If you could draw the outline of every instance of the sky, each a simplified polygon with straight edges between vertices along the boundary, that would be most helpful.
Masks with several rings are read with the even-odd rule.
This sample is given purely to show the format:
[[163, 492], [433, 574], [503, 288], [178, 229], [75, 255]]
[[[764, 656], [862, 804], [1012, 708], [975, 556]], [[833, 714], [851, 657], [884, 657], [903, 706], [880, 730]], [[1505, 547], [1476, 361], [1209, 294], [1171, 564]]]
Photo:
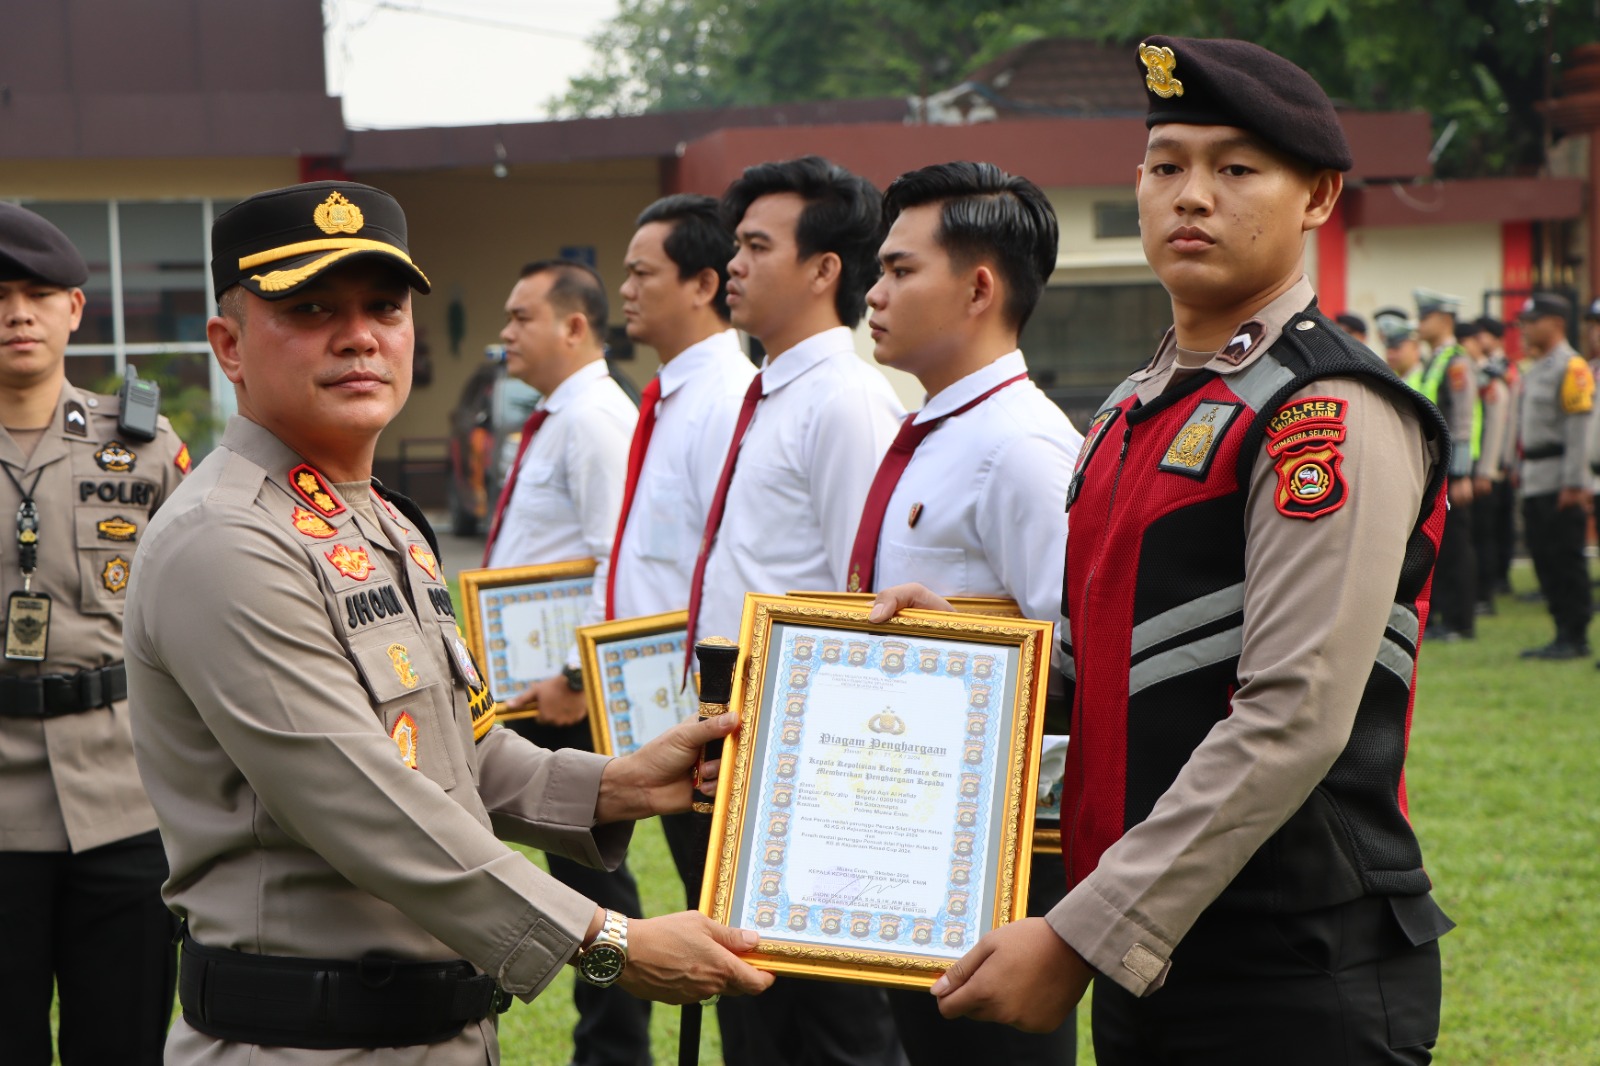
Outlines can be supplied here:
[[344, 121], [352, 128], [459, 125], [532, 121], [546, 117], [546, 102], [564, 91], [571, 76], [587, 71], [594, 55], [586, 42], [617, 10], [617, 0], [324, 0], [328, 91], [343, 98]]

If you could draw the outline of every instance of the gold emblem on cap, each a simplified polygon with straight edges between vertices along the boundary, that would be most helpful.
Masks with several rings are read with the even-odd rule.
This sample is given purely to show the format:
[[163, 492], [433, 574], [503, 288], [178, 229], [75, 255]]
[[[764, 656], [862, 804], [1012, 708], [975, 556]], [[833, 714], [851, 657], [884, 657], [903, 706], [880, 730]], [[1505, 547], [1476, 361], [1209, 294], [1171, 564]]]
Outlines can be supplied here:
[[324, 202], [316, 207], [313, 218], [316, 225], [324, 232], [330, 234], [340, 233], [355, 234], [361, 230], [364, 224], [364, 217], [362, 211], [339, 192], [333, 191]]
[[1183, 84], [1173, 76], [1176, 63], [1175, 54], [1170, 47], [1141, 44], [1138, 51], [1139, 58], [1147, 70], [1146, 79], [1147, 88], [1159, 97], [1165, 99], [1183, 95]]

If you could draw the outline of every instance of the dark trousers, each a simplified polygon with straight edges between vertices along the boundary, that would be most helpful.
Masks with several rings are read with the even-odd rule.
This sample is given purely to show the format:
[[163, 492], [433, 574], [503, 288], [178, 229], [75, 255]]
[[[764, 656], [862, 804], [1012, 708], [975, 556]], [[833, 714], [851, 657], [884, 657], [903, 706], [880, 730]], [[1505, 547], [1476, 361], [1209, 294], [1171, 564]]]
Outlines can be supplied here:
[[[905, 1063], [883, 989], [780, 976], [769, 989], [758, 996], [718, 1002], [725, 1066], [901, 1066]], [[729, 1002], [734, 1006], [729, 1012], [720, 1009]]]
[[1446, 518], [1433, 581], [1433, 620], [1444, 628], [1466, 636], [1475, 635], [1476, 578], [1477, 572], [1473, 543], [1473, 504], [1451, 507]]
[[1496, 555], [1493, 568], [1494, 588], [1509, 588], [1509, 576], [1516, 545], [1516, 502], [1517, 492], [1507, 476], [1496, 483], [1491, 498], [1491, 508], [1494, 518]]
[[63, 1066], [98, 1066], [109, 1063], [159, 1066], [171, 1016], [176, 977], [176, 920], [158, 894], [169, 870], [158, 834], [154, 831], [82, 852], [0, 852], [0, 926], [4, 939], [0, 969], [0, 1062], [10, 1066], [51, 1066], [50, 1010], [54, 985], [59, 1007], [59, 1059]]
[[[579, 1017], [573, 1032], [573, 1062], [581, 1066], [649, 1066], [651, 1060], [649, 1034], [650, 1004], [617, 987], [603, 989], [575, 980], [573, 998]], [[547, 852], [546, 856], [551, 876], [603, 907], [636, 918], [642, 917], [642, 906], [635, 880], [625, 863], [613, 872], [598, 870]], [[536, 720], [517, 720], [506, 724], [534, 743], [551, 750], [570, 748], [592, 750], [592, 733], [587, 722], [558, 727], [539, 724]]]
[[1175, 951], [1166, 984], [1146, 997], [1135, 997], [1104, 976], [1096, 979], [1091, 1009], [1096, 1060], [1102, 1066], [1426, 1066], [1438, 1034], [1441, 991], [1440, 956], [1436, 938], [1417, 945], [1402, 930], [1387, 899], [1373, 897], [1306, 914], [1205, 914]]
[[1474, 557], [1476, 566], [1475, 581], [1475, 597], [1478, 602], [1492, 604], [1499, 577], [1498, 516], [1495, 507], [1496, 500], [1492, 491], [1490, 495], [1480, 498], [1474, 497], [1471, 520]]
[[1578, 644], [1588, 644], [1587, 633], [1592, 610], [1591, 589], [1584, 552], [1588, 518], [1580, 507], [1557, 508], [1557, 493], [1526, 496], [1523, 501], [1524, 532], [1538, 582], [1556, 626], [1557, 637]]
[[[1042, 1034], [1027, 1033], [1012, 1027], [964, 1018], [946, 1019], [940, 1014], [934, 996], [923, 990], [891, 990], [888, 994], [901, 1042], [912, 1066], [971, 1066], [978, 1063], [1003, 1063], [1009, 1066], [1072, 1066], [1076, 1060], [1076, 1018], [1075, 1013], [1053, 1032]], [[1044, 916], [1066, 893], [1065, 869], [1060, 853], [1033, 856], [1028, 909], [1029, 916]]]

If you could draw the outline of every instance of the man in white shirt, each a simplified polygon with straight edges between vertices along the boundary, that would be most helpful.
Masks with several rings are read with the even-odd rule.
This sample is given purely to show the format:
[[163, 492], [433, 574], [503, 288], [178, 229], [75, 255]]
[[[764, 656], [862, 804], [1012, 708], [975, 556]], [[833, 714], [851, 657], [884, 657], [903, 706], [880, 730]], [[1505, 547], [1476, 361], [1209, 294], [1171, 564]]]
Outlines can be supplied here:
[[[851, 588], [866, 591], [915, 582], [943, 596], [1005, 597], [1016, 601], [1026, 617], [1059, 621], [1067, 529], [1066, 496], [1082, 437], [1058, 406], [1029, 380], [1018, 338], [1056, 264], [1059, 226], [1048, 200], [1034, 184], [985, 163], [956, 162], [902, 174], [885, 192], [884, 217], [889, 229], [879, 255], [884, 274], [866, 296], [878, 361], [915, 374], [928, 393], [923, 410], [907, 418], [872, 484], [851, 558]], [[915, 1066], [955, 1061], [1060, 1066], [1075, 1060], [1076, 1038], [1072, 1017], [1048, 1033], [1027, 1033], [994, 1023], [942, 1018], [936, 999], [923, 991], [897, 990], [889, 994], [901, 1041]], [[1028, 914], [1043, 916], [1066, 892], [1064, 869], [1059, 856], [1044, 854], [1033, 861]], [[1058, 700], [1058, 723], [1047, 720], [1046, 733], [1065, 734], [1071, 710]]]
[[[620, 508], [630, 439], [638, 413], [606, 369], [603, 341], [608, 309], [603, 283], [593, 270], [572, 261], [550, 260], [527, 265], [506, 302], [506, 324], [501, 333], [508, 373], [539, 391], [543, 398], [527, 424], [490, 533], [484, 564], [495, 568], [536, 565], [584, 557], [596, 558], [595, 593], [582, 622], [603, 621], [612, 539]], [[637, 1066], [649, 1063], [649, 1004], [619, 990], [575, 982], [573, 996], [580, 1017], [573, 1033], [576, 1066]], [[572, 655], [565, 671], [507, 699], [507, 709], [518, 710], [537, 703], [539, 718], [510, 721], [508, 726], [546, 749], [593, 749], [576, 655]], [[637, 886], [625, 863], [608, 873], [547, 852], [551, 875], [604, 907], [635, 917], [643, 916]]]
[[[856, 355], [849, 329], [862, 319], [864, 294], [877, 275], [875, 256], [881, 237], [881, 197], [870, 183], [818, 157], [748, 167], [723, 196], [724, 217], [733, 227], [738, 250], [729, 266], [728, 300], [733, 324], [759, 339], [769, 354], [745, 398], [713, 500], [691, 590], [690, 636], [738, 636], [745, 594], [844, 588], [856, 527], [874, 472], [904, 413], [884, 377]], [[742, 1033], [732, 1031], [730, 1013], [720, 1013], [728, 1063], [895, 1063], [902, 1060], [883, 990], [780, 977], [755, 1008], [738, 1004]]]

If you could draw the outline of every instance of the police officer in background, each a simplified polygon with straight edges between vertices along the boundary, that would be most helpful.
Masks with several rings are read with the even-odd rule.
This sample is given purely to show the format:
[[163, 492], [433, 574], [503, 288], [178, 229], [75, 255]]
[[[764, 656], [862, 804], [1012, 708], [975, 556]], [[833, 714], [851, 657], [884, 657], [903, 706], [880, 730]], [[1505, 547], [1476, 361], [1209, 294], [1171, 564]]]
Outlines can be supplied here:
[[1504, 345], [1505, 324], [1492, 317], [1486, 316], [1478, 320], [1480, 339], [1488, 355], [1487, 370], [1503, 381], [1506, 392], [1505, 414], [1506, 422], [1499, 459], [1501, 477], [1494, 482], [1489, 507], [1492, 517], [1495, 556], [1486, 570], [1480, 563], [1480, 574], [1487, 572], [1489, 577], [1488, 587], [1479, 589], [1480, 598], [1511, 593], [1510, 572], [1516, 547], [1516, 520], [1519, 435], [1522, 388], [1520, 364], [1507, 356]]
[[1521, 480], [1525, 537], [1540, 588], [1557, 630], [1551, 643], [1522, 652], [1524, 659], [1565, 660], [1588, 657], [1588, 628], [1592, 612], [1592, 599], [1584, 551], [1592, 499], [1588, 462], [1593, 425], [1594, 377], [1586, 362], [1567, 343], [1567, 328], [1573, 312], [1570, 302], [1560, 294], [1536, 292], [1518, 314], [1522, 335], [1531, 358], [1523, 377]]
[[1336, 324], [1348, 334], [1351, 338], [1364, 345], [1368, 345], [1368, 329], [1366, 321], [1355, 314], [1346, 312], [1335, 317]]
[[1478, 457], [1481, 431], [1476, 368], [1470, 356], [1456, 341], [1455, 328], [1460, 298], [1419, 288], [1413, 293], [1418, 311], [1418, 334], [1431, 351], [1419, 388], [1447, 420], [1453, 445], [1449, 483], [1450, 505], [1435, 573], [1433, 614], [1429, 618], [1430, 638], [1446, 641], [1475, 637], [1477, 570], [1473, 542], [1474, 465]]
[[1391, 307], [1378, 310], [1374, 316], [1374, 324], [1384, 344], [1383, 354], [1387, 364], [1405, 384], [1420, 391], [1423, 370], [1420, 347], [1415, 325], [1403, 310]]
[[1491, 346], [1494, 340], [1483, 319], [1457, 323], [1456, 339], [1474, 362], [1478, 391], [1481, 429], [1478, 454], [1473, 471], [1474, 500], [1471, 512], [1475, 569], [1476, 614], [1491, 615], [1495, 613], [1494, 595], [1499, 554], [1494, 506], [1496, 488], [1506, 477], [1502, 462], [1505, 451], [1505, 438], [1511, 428], [1509, 392], [1505, 378], [1504, 364], [1491, 359]]
[[12, 1066], [47, 1066], [52, 1061], [51, 1006], [53, 985], [60, 1002], [59, 1061], [64, 1064], [159, 1063], [175, 984], [174, 921], [159, 898], [167, 867], [151, 807], [140, 784], [131, 743], [122, 643], [124, 603], [132, 560], [149, 518], [187, 471], [189, 455], [164, 418], [141, 406], [120, 426], [120, 400], [83, 391], [66, 381], [65, 347], [81, 320], [88, 269], [78, 251], [53, 224], [24, 208], [0, 202], [0, 602], [4, 604], [4, 658], [0, 660], [0, 908], [5, 947], [0, 972], [0, 1061]]

